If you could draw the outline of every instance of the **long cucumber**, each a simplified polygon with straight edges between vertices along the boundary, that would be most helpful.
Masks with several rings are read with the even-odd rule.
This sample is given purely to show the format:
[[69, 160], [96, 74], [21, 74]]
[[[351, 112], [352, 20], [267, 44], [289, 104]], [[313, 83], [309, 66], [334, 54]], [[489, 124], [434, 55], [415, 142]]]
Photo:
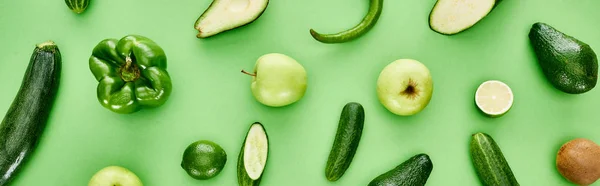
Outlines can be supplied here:
[[485, 133], [477, 133], [472, 135], [470, 149], [472, 161], [478, 176], [482, 184], [488, 186], [520, 186], [513, 173], [500, 148], [491, 136]]
[[345, 105], [341, 113], [335, 138], [327, 162], [325, 172], [326, 178], [330, 181], [336, 181], [341, 178], [349, 167], [357, 150], [362, 134], [365, 116], [363, 107], [359, 103], [351, 102]]

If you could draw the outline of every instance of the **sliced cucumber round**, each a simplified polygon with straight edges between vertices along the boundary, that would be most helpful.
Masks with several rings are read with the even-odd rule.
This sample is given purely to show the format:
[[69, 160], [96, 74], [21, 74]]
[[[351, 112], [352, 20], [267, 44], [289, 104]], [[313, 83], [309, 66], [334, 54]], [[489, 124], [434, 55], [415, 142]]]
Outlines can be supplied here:
[[256, 122], [251, 125], [243, 144], [240, 154], [238, 158], [238, 181], [240, 186], [255, 186], [259, 185], [261, 178], [266, 166], [268, 153], [268, 137], [266, 131], [261, 123]]

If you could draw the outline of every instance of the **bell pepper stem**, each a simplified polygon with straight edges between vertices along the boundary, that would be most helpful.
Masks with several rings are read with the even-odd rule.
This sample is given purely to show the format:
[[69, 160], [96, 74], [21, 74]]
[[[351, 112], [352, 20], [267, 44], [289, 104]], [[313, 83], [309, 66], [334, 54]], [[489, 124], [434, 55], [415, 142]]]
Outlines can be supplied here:
[[130, 71], [131, 66], [132, 62], [132, 60], [130, 56], [126, 56], [126, 59], [125, 70]]
[[133, 61], [130, 56], [126, 56], [125, 59], [125, 65], [120, 69], [121, 73], [121, 77], [124, 81], [129, 82], [131, 82], [137, 80], [140, 76], [140, 72], [138, 68], [133, 63]]

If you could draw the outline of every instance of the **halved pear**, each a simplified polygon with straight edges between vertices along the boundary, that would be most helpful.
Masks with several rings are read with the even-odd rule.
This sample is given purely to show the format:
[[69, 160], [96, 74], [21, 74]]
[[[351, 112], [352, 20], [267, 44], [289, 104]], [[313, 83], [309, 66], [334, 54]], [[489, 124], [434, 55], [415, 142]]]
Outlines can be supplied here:
[[268, 6], [269, 0], [214, 0], [211, 4], [197, 20], [194, 27], [200, 32], [197, 35], [198, 38], [205, 38], [230, 30], [250, 24], [261, 16]]
[[450, 35], [457, 34], [472, 27], [490, 13], [501, 0], [438, 0], [431, 11], [429, 19], [430, 28], [436, 32], [446, 35]]

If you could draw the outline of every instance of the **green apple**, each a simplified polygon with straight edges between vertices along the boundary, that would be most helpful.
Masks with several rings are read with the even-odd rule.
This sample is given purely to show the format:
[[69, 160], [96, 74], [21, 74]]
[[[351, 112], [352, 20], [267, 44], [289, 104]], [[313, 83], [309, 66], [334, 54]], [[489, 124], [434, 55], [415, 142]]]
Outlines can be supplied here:
[[413, 115], [423, 110], [429, 103], [431, 99], [433, 90], [433, 82], [430, 72], [426, 66], [420, 62], [412, 59], [400, 59], [391, 63], [384, 68], [380, 74], [377, 83], [377, 94], [380, 102], [391, 112], [397, 115], [406, 116]]
[[282, 107], [296, 102], [304, 96], [307, 86], [307, 74], [303, 66], [294, 59], [283, 54], [276, 53], [272, 53], [261, 56], [256, 62], [253, 74], [242, 70], [242, 72], [252, 76], [251, 87], [252, 93], [256, 100], [265, 105], [273, 107]]
[[119, 166], [108, 166], [95, 173], [89, 182], [87, 186], [143, 186], [141, 181], [134, 173], [127, 169]]

